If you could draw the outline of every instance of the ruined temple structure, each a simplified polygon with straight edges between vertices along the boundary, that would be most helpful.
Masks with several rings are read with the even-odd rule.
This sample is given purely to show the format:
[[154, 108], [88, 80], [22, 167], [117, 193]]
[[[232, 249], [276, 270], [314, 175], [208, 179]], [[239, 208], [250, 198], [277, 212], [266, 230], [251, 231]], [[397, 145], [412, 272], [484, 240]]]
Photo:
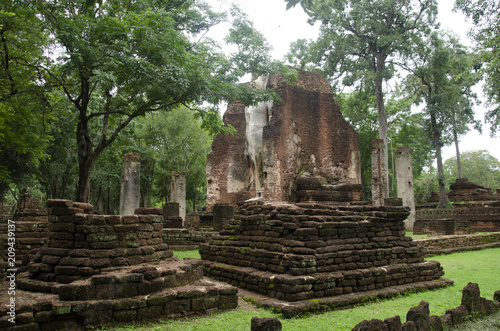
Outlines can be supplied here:
[[301, 201], [358, 201], [362, 200], [359, 142], [358, 135], [342, 116], [338, 106], [334, 102], [331, 87], [318, 73], [298, 71], [298, 79], [294, 85], [287, 83], [284, 77], [280, 74], [256, 80], [258, 87], [272, 89], [281, 97], [282, 101], [274, 105], [270, 102], [263, 102], [254, 107], [247, 107], [239, 103], [231, 104], [224, 115], [224, 123], [233, 126], [236, 130], [236, 135], [220, 135], [215, 138], [211, 152], [207, 158], [207, 206], [210, 210], [214, 204], [237, 204], [249, 199], [263, 198], [266, 202]]
[[451, 184], [448, 196], [451, 208], [441, 209], [436, 208], [439, 201], [439, 196], [435, 193], [431, 196], [426, 204], [421, 204], [417, 206], [416, 219], [414, 230], [414, 234], [430, 234], [447, 235], [464, 234], [478, 232], [500, 232], [500, 195], [494, 194], [490, 188], [486, 188], [471, 182], [466, 178], [458, 178], [456, 182]]
[[[90, 204], [73, 202], [66, 200], [47, 200], [49, 241], [37, 253], [28, 266], [28, 272], [16, 274], [16, 325], [8, 322], [7, 305], [0, 307], [0, 328], [4, 330], [76, 330], [112, 324], [136, 322], [209, 313], [235, 308], [237, 304], [237, 289], [232, 286], [203, 277], [203, 268], [199, 260], [179, 261], [162, 239], [163, 217], [157, 214], [147, 214], [148, 208], [139, 210], [133, 215], [97, 215]], [[2, 282], [0, 292], [8, 293], [9, 282]]]
[[345, 121], [333, 101], [333, 95], [328, 83], [317, 74], [299, 71], [297, 84], [289, 85], [280, 75], [268, 77], [267, 88], [274, 88], [283, 101], [273, 105], [265, 104], [266, 125], [262, 128], [262, 170], [260, 180], [255, 180], [255, 168], [252, 154], [245, 151], [245, 131], [245, 107], [239, 104], [230, 105], [224, 119], [238, 130], [235, 136], [216, 139], [207, 166], [209, 204], [234, 204], [236, 209], [233, 219], [218, 236], [212, 238], [209, 243], [200, 245], [200, 251], [205, 267], [205, 273], [218, 280], [227, 282], [249, 292], [245, 295], [280, 312], [286, 317], [298, 316], [306, 312], [334, 309], [374, 299], [391, 297], [400, 293], [442, 287], [453, 282], [443, 278], [444, 272], [438, 261], [424, 261], [422, 249], [405, 234], [404, 221], [410, 213], [410, 208], [396, 205], [376, 206], [361, 200], [358, 135]]
[[15, 267], [19, 270], [25, 270], [29, 261], [48, 240], [48, 231], [47, 210], [39, 199], [28, 192], [25, 187], [20, 193], [14, 214], [8, 217], [2, 222], [0, 222], [0, 275], [5, 275], [6, 270], [9, 268], [7, 255], [8, 251], [8, 241], [7, 220], [10, 219], [15, 223], [16, 252]]

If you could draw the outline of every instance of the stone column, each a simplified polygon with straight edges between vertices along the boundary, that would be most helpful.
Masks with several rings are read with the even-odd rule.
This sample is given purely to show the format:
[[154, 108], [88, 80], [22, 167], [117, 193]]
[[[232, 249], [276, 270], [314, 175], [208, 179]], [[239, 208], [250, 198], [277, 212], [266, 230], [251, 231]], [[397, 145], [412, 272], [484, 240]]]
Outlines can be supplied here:
[[402, 198], [404, 206], [410, 207], [411, 211], [410, 215], [405, 222], [405, 226], [409, 231], [413, 231], [413, 225], [415, 221], [415, 217], [416, 213], [415, 208], [414, 189], [412, 165], [411, 160], [411, 155], [409, 147], [405, 146], [396, 149], [396, 168], [397, 190], [397, 194], [399, 198]]
[[186, 176], [185, 172], [172, 172], [171, 191], [170, 202], [177, 202], [179, 205], [179, 215], [184, 222], [186, 214]]
[[384, 149], [385, 151], [384, 142], [382, 139], [376, 139], [372, 141], [372, 152], [371, 156], [372, 176], [372, 201], [374, 206], [384, 206], [384, 199], [388, 198], [388, 192], [387, 171], [384, 160]]
[[122, 158], [121, 188], [120, 193], [120, 215], [133, 215], [136, 208], [139, 208], [140, 204], [140, 155], [136, 153], [127, 153]]

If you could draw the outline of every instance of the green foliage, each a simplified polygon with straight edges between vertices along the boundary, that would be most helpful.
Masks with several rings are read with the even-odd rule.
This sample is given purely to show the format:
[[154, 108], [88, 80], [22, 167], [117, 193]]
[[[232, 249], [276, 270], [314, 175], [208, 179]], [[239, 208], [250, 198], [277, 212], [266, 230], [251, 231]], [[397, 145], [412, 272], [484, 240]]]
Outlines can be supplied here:
[[186, 173], [187, 199], [191, 201], [193, 205], [204, 202], [206, 191], [206, 156], [210, 151], [213, 138], [206, 130], [202, 129], [202, 122], [193, 118], [196, 113], [183, 106], [168, 113], [152, 113], [142, 118], [138, 118], [133, 125], [135, 141], [139, 142], [141, 153], [147, 152], [154, 167], [154, 176], [150, 183], [152, 191], [158, 203], [165, 201], [165, 197], [169, 196], [168, 186], [172, 172], [182, 171]]
[[430, 196], [432, 192], [439, 192], [438, 181], [438, 177], [437, 170], [429, 163], [426, 170], [422, 171], [420, 175], [414, 178], [414, 191], [415, 201], [422, 203], [426, 201]]
[[453, 140], [458, 145], [458, 136], [464, 134], [470, 130], [470, 125], [479, 129], [479, 123], [474, 119], [473, 102], [475, 96], [471, 91], [472, 86], [479, 82], [480, 76], [475, 69], [475, 60], [473, 55], [453, 36], [442, 33], [436, 32], [431, 35], [427, 46], [421, 48], [416, 61], [415, 69], [412, 75], [407, 78], [406, 85], [410, 93], [416, 96], [416, 103], [425, 100], [424, 112], [427, 123], [425, 132], [432, 138], [434, 149], [436, 153], [440, 201], [438, 206], [443, 209], [447, 203], [441, 147], [450, 144]]
[[[310, 22], [321, 22], [320, 37], [315, 41], [299, 40], [292, 45], [288, 60], [303, 67], [314, 68], [331, 78], [336, 82], [340, 79], [344, 85], [350, 86], [361, 80], [368, 82], [377, 79], [390, 79], [394, 74], [396, 62], [413, 54], [414, 46], [421, 42], [421, 37], [434, 25], [437, 9], [435, 0], [419, 1], [352, 1], [348, 0], [334, 1], [321, 0], [312, 3], [306, 0], [301, 0], [301, 4], [309, 9]], [[287, 0], [289, 6], [294, 6], [299, 1]]]
[[88, 199], [88, 180], [93, 166], [103, 151], [108, 148], [134, 119], [147, 113], [161, 110], [170, 111], [184, 105], [198, 109], [198, 117], [203, 120], [203, 126], [213, 132], [219, 132], [223, 128], [214, 108], [204, 108], [199, 106], [207, 102], [217, 107], [222, 101], [232, 102], [238, 100], [248, 104], [273, 97], [269, 91], [254, 91], [249, 85], [239, 84], [239, 79], [246, 73], [262, 74], [282, 69], [281, 64], [271, 62], [267, 53], [270, 47], [243, 14], [236, 10], [231, 11], [233, 26], [229, 32], [228, 42], [237, 45], [238, 51], [228, 57], [214, 41], [202, 37], [209, 29], [227, 18], [226, 14], [213, 12], [207, 4], [192, 0], [161, 1], [149, 0], [132, 2], [128, 1], [80, 1], [66, 0], [54, 2], [31, 0], [23, 3], [23, 8], [40, 17], [47, 33], [53, 38], [49, 50], [57, 50], [59, 57], [55, 64], [35, 66], [44, 74], [42, 83], [60, 88], [70, 103], [75, 116], [74, 128], [78, 158], [78, 185], [76, 193], [76, 200], [84, 201]]
[[10, 184], [25, 185], [24, 181], [28, 178], [31, 169], [35, 167], [40, 159], [45, 157], [44, 150], [50, 140], [45, 130], [46, 120], [50, 118], [50, 114], [47, 104], [47, 100], [44, 96], [45, 89], [40, 84], [41, 73], [37, 71], [36, 66], [47, 61], [43, 53], [43, 47], [46, 42], [46, 37], [42, 30], [42, 23], [34, 12], [27, 10], [14, 1], [2, 1], [0, 8], [0, 161], [0, 200]]
[[[494, 157], [485, 150], [480, 150], [476, 151], [470, 151], [461, 154], [464, 177], [468, 178], [472, 182], [485, 187], [490, 188], [494, 191], [500, 188], [500, 161]], [[452, 183], [458, 176], [457, 166], [454, 158], [447, 159], [444, 165], [445, 169], [445, 173], [448, 178], [447, 182]]]
[[49, 199], [73, 199], [74, 195], [76, 175], [77, 173], [77, 159], [74, 147], [76, 145], [74, 129], [75, 114], [70, 111], [70, 106], [65, 98], [61, 96], [57, 99], [55, 93], [51, 101], [53, 115], [50, 120], [46, 122], [46, 131], [51, 137], [51, 141], [45, 150], [47, 157], [39, 163], [34, 172], [35, 176]]
[[487, 113], [486, 119], [491, 125], [491, 133], [496, 134], [500, 125], [500, 2], [493, 0], [456, 0], [455, 4], [455, 8], [464, 12], [468, 17], [472, 19], [475, 26], [471, 33], [476, 42], [476, 50], [483, 64], [482, 70], [486, 76], [486, 81], [485, 88], [489, 101], [495, 107]]
[[[390, 141], [389, 150], [390, 160], [394, 161], [394, 154], [397, 148], [404, 146], [410, 147], [414, 178], [418, 177], [431, 158], [431, 143], [428, 136], [422, 134], [425, 124], [421, 113], [412, 113], [410, 109], [413, 99], [402, 97], [395, 93], [387, 102], [388, 125], [390, 129], [388, 133]], [[345, 118], [355, 129], [359, 135], [360, 143], [362, 178], [363, 192], [365, 199], [371, 200], [371, 141], [377, 138], [377, 117], [376, 100], [370, 90], [364, 89], [359, 89], [350, 93], [343, 93], [336, 96], [335, 100]], [[395, 181], [394, 174], [394, 162], [390, 162], [389, 167], [391, 186], [394, 190]]]

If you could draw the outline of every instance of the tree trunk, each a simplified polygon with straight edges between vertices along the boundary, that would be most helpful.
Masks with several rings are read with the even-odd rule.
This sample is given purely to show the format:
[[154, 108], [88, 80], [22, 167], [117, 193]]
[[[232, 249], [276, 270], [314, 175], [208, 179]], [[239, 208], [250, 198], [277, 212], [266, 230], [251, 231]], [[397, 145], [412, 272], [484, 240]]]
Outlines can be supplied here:
[[444, 169], [442, 160], [441, 143], [441, 134], [439, 128], [437, 127], [437, 123], [435, 115], [431, 110], [431, 121], [433, 136], [436, 152], [437, 165], [438, 175], [439, 195], [440, 199], [439, 200], [438, 209], [442, 209], [446, 207], [448, 203], [448, 198], [446, 192], [444, 177]]
[[379, 139], [382, 139], [384, 142], [384, 158], [386, 173], [386, 181], [387, 185], [386, 190], [386, 194], [385, 196], [389, 197], [389, 172], [388, 149], [388, 128], [386, 111], [385, 110], [384, 97], [382, 89], [382, 85], [383, 81], [382, 78], [376, 78], [374, 79], [377, 109], [378, 113], [379, 129]]
[[78, 149], [77, 147], [79, 169], [78, 170], [78, 183], [77, 185], [75, 201], [80, 202], [89, 202], [90, 191], [89, 182], [91, 168], [96, 158], [93, 152], [93, 145], [87, 127], [87, 121], [84, 114], [81, 114], [77, 127], [77, 132], [76, 130]]
[[454, 132], [454, 139], [456, 150], [456, 155], [458, 174], [459, 178], [464, 178], [462, 170], [461, 157], [459, 148], [458, 135], [455, 129]]

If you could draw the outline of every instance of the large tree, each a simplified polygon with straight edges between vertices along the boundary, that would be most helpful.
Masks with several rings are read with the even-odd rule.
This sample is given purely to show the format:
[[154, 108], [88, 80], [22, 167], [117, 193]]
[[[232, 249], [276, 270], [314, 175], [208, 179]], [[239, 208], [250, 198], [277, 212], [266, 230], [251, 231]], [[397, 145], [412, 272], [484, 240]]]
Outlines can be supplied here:
[[483, 70], [486, 75], [486, 91], [489, 102], [495, 107], [487, 113], [486, 120], [492, 124], [491, 128], [492, 134], [496, 133], [500, 125], [500, 27], [500, 3], [496, 0], [456, 0], [455, 7], [463, 12], [473, 21], [474, 27], [470, 32], [477, 43], [476, 48], [479, 55], [484, 63]]
[[475, 62], [471, 60], [471, 55], [464, 46], [460, 44], [455, 37], [441, 33], [436, 32], [431, 35], [427, 46], [422, 48], [416, 61], [413, 75], [408, 78], [407, 83], [410, 88], [410, 92], [420, 96], [425, 103], [424, 111], [428, 120], [428, 131], [433, 140], [437, 164], [440, 200], [438, 208], [444, 208], [448, 201], [447, 197], [441, 148], [455, 140], [456, 135], [470, 130], [469, 125], [477, 126], [478, 122], [474, 118], [474, 114], [470, 101], [472, 97], [471, 87], [477, 83], [479, 79]]
[[[388, 133], [390, 144], [389, 154], [390, 160], [394, 161], [394, 151], [401, 146], [409, 146], [412, 153], [413, 174], [416, 179], [431, 158], [431, 142], [427, 135], [421, 135], [425, 127], [425, 122], [421, 113], [412, 112], [411, 107], [415, 98], [404, 96], [399, 92], [393, 94], [387, 101], [387, 111], [389, 128]], [[343, 115], [359, 134], [361, 152], [362, 178], [363, 191], [365, 199], [371, 200], [371, 141], [377, 137], [377, 112], [375, 96], [365, 86], [365, 90], [361, 87], [350, 93], [342, 93], [336, 96], [335, 100], [339, 105]], [[389, 178], [393, 193], [396, 184], [394, 179], [395, 173], [394, 162], [390, 162], [388, 172], [393, 175]]]
[[341, 79], [344, 85], [351, 85], [362, 80], [372, 82], [377, 105], [379, 128], [379, 138], [384, 140], [386, 153], [385, 158], [386, 165], [388, 165], [387, 117], [384, 100], [383, 82], [393, 77], [396, 70], [396, 63], [402, 61], [414, 52], [419, 45], [422, 37], [429, 32], [434, 25], [437, 12], [436, 0], [395, 0], [379, 1], [357, 0], [286, 0], [288, 8], [300, 3], [310, 17], [310, 23], [321, 21], [319, 40], [309, 42], [299, 41], [292, 47], [292, 52], [298, 58], [298, 62], [304, 65], [310, 63], [332, 79]]
[[[235, 58], [253, 60], [257, 54], [259, 61], [247, 61], [242, 68], [242, 62], [234, 61], [222, 53], [213, 41], [202, 38], [203, 34], [214, 25], [225, 19], [224, 15], [214, 13], [204, 2], [189, 0], [91, 1], [69, 0], [53, 1], [31, 0], [30, 4], [39, 12], [47, 29], [54, 38], [54, 53], [59, 55], [57, 65], [45, 68], [47, 73], [46, 82], [61, 87], [78, 117], [75, 126], [79, 171], [76, 201], [88, 201], [90, 171], [99, 156], [132, 120], [149, 112], [174, 109], [182, 105], [192, 107], [203, 102], [217, 104], [223, 100], [231, 102], [238, 99], [248, 104], [262, 99], [264, 93], [257, 95], [246, 85], [237, 84], [240, 77], [249, 71], [259, 74], [268, 70], [269, 57], [263, 55], [268, 48], [262, 37], [252, 29], [252, 25], [242, 16], [238, 16], [229, 41], [241, 43], [253, 43], [253, 48], [248, 46], [240, 48], [243, 52], [251, 50], [247, 57], [242, 57], [240, 51]], [[206, 111], [200, 110], [199, 114], [207, 124], [219, 124], [216, 110]]]
[[41, 22], [35, 13], [22, 7], [18, 6], [17, 2], [7, 0], [1, 2], [0, 7], [0, 201], [11, 183], [22, 185], [39, 160], [44, 158], [44, 150], [50, 140], [45, 130], [46, 122], [50, 116], [46, 101], [45, 88], [39, 84], [42, 74], [36, 69], [39, 65], [47, 63], [48, 59], [43, 53], [43, 47], [47, 40], [43, 30]]

